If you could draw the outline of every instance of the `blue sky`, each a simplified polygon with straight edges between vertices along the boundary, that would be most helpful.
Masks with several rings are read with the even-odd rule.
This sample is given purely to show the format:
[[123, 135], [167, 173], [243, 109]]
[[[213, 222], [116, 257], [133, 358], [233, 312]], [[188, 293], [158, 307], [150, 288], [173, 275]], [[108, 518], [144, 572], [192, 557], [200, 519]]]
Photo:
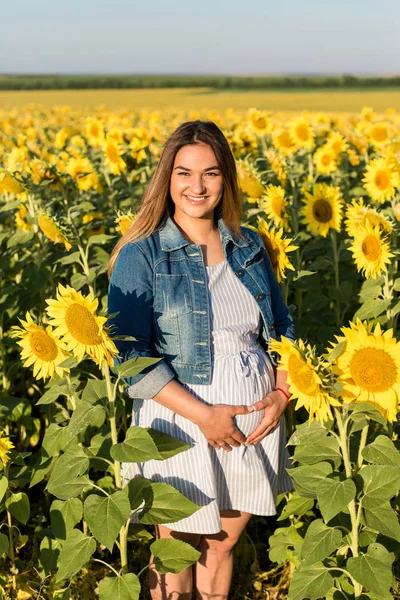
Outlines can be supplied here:
[[122, 73], [217, 74], [344, 73], [400, 73], [400, 0], [225, 0], [107, 0], [6, 0], [9, 4], [1, 6], [0, 73]]

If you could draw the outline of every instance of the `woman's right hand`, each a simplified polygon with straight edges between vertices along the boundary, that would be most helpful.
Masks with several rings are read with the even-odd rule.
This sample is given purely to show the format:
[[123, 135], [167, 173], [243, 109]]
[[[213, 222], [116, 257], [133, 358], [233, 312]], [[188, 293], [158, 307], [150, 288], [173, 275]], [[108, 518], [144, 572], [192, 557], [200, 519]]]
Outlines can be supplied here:
[[235, 415], [243, 415], [251, 413], [255, 408], [242, 405], [236, 406], [220, 404], [218, 405], [209, 406], [204, 419], [197, 424], [210, 445], [217, 449], [222, 448], [227, 451], [231, 451], [232, 446], [238, 447], [246, 441], [246, 437], [236, 428], [234, 421]]

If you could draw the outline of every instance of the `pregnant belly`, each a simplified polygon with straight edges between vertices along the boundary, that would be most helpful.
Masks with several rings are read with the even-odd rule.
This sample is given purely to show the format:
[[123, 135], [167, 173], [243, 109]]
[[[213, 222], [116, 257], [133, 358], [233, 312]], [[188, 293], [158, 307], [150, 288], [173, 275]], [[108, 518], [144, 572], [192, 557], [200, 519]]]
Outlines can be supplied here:
[[246, 415], [237, 415], [234, 420], [237, 428], [241, 433], [247, 437], [251, 433], [257, 428], [263, 418], [264, 412], [263, 410], [259, 411], [255, 411]]

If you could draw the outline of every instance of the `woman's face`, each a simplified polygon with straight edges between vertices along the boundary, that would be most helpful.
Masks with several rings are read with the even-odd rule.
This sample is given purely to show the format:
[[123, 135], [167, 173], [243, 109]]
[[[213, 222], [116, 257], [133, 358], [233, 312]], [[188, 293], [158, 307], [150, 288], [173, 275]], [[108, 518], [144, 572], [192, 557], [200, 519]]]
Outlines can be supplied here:
[[194, 218], [212, 218], [216, 207], [220, 201], [223, 193], [223, 179], [213, 150], [209, 145], [202, 143], [184, 145], [176, 154], [170, 182], [170, 193], [175, 206], [175, 217], [184, 216]]

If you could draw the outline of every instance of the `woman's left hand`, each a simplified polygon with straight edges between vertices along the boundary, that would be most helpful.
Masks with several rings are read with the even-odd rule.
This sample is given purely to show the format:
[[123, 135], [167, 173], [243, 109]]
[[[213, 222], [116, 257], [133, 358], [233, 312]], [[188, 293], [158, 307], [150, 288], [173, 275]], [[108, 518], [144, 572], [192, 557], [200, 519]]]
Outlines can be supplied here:
[[253, 405], [254, 409], [258, 411], [264, 409], [264, 414], [260, 423], [257, 427], [246, 439], [245, 445], [253, 444], [257, 443], [267, 436], [270, 431], [279, 424], [280, 419], [287, 406], [288, 402], [283, 393], [278, 390], [275, 390], [268, 393], [264, 398]]

